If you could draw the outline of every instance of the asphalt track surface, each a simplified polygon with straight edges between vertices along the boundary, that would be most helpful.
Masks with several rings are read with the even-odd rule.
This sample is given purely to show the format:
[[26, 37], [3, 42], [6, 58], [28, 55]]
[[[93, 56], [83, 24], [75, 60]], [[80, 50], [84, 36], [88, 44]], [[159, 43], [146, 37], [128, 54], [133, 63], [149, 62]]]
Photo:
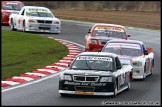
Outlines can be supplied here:
[[[154, 48], [153, 49], [153, 51], [155, 55], [155, 65], [154, 69], [153, 74], [145, 79], [145, 81], [135, 80], [137, 81], [132, 81], [131, 85], [131, 89], [128, 91], [124, 91], [116, 96], [115, 98], [108, 97], [88, 96], [77, 96], [61, 97], [58, 92], [58, 88], [59, 74], [55, 74], [48, 76], [48, 79], [45, 79], [39, 82], [32, 83], [29, 85], [24, 86], [17, 88], [9, 89], [5, 91], [3, 90], [1, 94], [1, 102], [3, 106], [8, 105], [39, 105], [46, 106], [44, 105], [63, 106], [61, 105], [68, 106], [91, 106], [89, 105], [94, 106], [92, 105], [98, 106], [108, 104], [108, 102], [115, 102], [115, 104], [117, 104], [121, 103], [125, 104], [125, 102], [132, 105], [132, 104], [136, 105], [141, 104], [150, 104], [154, 103], [160, 105], [161, 105], [161, 66], [161, 40], [161, 36], [160, 38], [161, 32], [158, 30], [152, 30], [129, 27], [125, 27], [130, 35], [131, 35], [130, 39], [142, 40], [145, 44], [146, 46]], [[92, 23], [68, 22], [64, 20], [63, 22], [62, 20], [62, 26], [61, 33], [59, 34], [47, 34], [35, 33], [42, 36], [53, 37], [58, 39], [62, 39], [77, 43], [83, 46], [84, 46], [85, 42], [84, 38], [88, 30], [94, 24]], [[11, 29], [7, 26], [2, 26], [2, 29], [10, 30]]]

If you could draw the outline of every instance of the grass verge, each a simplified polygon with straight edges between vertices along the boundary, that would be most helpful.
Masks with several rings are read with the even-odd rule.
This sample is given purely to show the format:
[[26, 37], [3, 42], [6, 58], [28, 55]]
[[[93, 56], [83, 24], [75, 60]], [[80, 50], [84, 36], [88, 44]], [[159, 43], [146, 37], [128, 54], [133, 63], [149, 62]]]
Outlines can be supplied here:
[[42, 37], [35, 34], [34, 34], [19, 32], [12, 31], [2, 30], [1, 34], [2, 36], [2, 42], [1, 40], [2, 46], [2, 69], [1, 67], [2, 80], [4, 80], [6, 78], [14, 76], [18, 76], [19, 74], [27, 72], [31, 72], [33, 69], [37, 69], [51, 64], [56, 62], [68, 54], [68, 50], [67, 47], [56, 41], [50, 39], [46, 37]]

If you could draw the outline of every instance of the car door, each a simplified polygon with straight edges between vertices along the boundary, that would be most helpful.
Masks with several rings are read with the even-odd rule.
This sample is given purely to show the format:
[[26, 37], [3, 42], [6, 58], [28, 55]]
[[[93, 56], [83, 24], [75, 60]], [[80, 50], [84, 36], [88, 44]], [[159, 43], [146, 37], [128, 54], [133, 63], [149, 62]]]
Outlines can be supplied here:
[[20, 29], [23, 29], [24, 26], [23, 23], [25, 16], [25, 8], [20, 15], [19, 18], [19, 25]]
[[122, 64], [121, 65], [120, 61], [118, 57], [115, 58], [116, 63], [117, 73], [117, 82], [118, 90], [119, 90], [125, 86], [125, 81], [126, 77], [125, 79], [125, 74]]
[[151, 71], [153, 64], [154, 56], [152, 52], [150, 53], [147, 54], [149, 55], [145, 55], [146, 61], [146, 73], [152, 72]]

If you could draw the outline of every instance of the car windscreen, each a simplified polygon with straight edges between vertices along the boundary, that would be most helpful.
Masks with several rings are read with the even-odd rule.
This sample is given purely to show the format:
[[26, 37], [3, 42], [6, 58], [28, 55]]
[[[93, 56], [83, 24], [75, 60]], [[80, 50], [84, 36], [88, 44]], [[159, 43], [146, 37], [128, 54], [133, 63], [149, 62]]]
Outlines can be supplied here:
[[88, 70], [103, 71], [113, 71], [114, 69], [113, 63], [113, 59], [110, 57], [93, 56], [92, 56], [78, 56], [74, 61], [70, 68], [70, 69], [81, 70]]
[[142, 55], [142, 51], [140, 45], [138, 44], [124, 43], [109, 43], [103, 48], [102, 52], [107, 52], [114, 53], [119, 55], [134, 56], [138, 56]]
[[12, 4], [4, 4], [3, 6], [2, 4], [2, 9], [5, 10], [16, 10], [20, 11], [23, 6], [24, 5]]
[[41, 12], [26, 12], [26, 16], [30, 16], [41, 17], [48, 17], [53, 18], [53, 17], [51, 13]]
[[125, 39], [126, 37], [126, 35], [123, 28], [112, 27], [106, 26], [98, 26], [97, 28], [96, 26], [92, 33], [92, 36], [95, 36], [93, 37], [97, 36], [110, 37], [114, 38], [118, 38]]

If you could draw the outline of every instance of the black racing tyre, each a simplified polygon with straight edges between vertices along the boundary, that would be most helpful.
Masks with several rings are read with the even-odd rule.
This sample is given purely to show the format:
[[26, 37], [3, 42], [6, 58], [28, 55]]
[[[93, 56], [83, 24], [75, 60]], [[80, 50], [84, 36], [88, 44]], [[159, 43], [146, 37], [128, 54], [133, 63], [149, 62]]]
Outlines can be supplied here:
[[12, 31], [16, 31], [16, 29], [14, 27], [13, 19], [11, 19], [11, 29]]
[[145, 62], [144, 71], [144, 72], [142, 80], [144, 81], [146, 77], [145, 75], [146, 71], [146, 64]]
[[114, 83], [113, 92], [115, 93], [111, 96], [114, 97], [117, 95], [118, 88], [117, 90], [117, 82]]
[[26, 32], [25, 19], [23, 22], [23, 32]]
[[154, 58], [152, 61], [152, 66], [150, 75], [152, 75], [154, 64]]
[[130, 80], [127, 84], [128, 88], [127, 87], [126, 91], [129, 91], [130, 87]]

